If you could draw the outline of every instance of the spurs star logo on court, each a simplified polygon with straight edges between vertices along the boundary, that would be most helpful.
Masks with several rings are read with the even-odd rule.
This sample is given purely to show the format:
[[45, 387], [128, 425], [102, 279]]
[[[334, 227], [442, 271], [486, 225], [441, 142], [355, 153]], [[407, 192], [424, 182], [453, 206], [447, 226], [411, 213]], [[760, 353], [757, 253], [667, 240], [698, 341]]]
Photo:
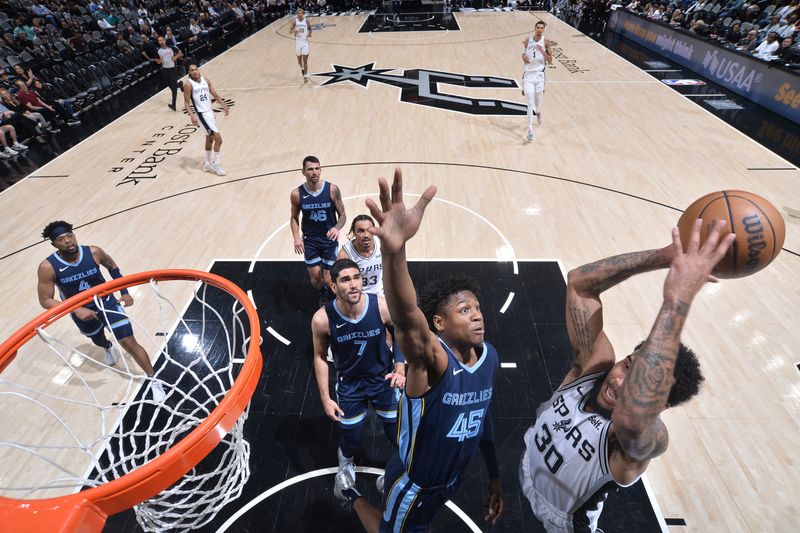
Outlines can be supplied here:
[[499, 88], [518, 89], [516, 80], [492, 76], [477, 76], [422, 69], [405, 70], [402, 75], [386, 74], [394, 69], [374, 69], [374, 62], [358, 67], [351, 67], [332, 65], [334, 71], [314, 75], [330, 77], [322, 86], [349, 81], [367, 88], [370, 81], [394, 86], [401, 89], [401, 101], [456, 112], [474, 115], [526, 115], [526, 105], [502, 100], [480, 98], [471, 98], [459, 95], [448, 94], [439, 90], [439, 85], [451, 85], [475, 88]]
[[[215, 100], [217, 99], [212, 99], [212, 105], [213, 103], [212, 112], [217, 113], [223, 112], [223, 107]], [[223, 100], [228, 107], [231, 108], [235, 105], [235, 100], [228, 98], [223, 98]], [[187, 113], [186, 109], [184, 109], [182, 114], [186, 115]], [[194, 111], [194, 106], [190, 103], [190, 104]]]

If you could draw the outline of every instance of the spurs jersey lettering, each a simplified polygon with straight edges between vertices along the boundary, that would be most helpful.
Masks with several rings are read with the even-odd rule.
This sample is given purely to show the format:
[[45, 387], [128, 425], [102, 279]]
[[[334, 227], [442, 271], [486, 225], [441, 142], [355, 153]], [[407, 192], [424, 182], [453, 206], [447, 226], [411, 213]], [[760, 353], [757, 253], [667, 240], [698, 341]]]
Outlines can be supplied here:
[[524, 70], [525, 74], [540, 72], [544, 72], [545, 68], [545, 55], [537, 49], [537, 45], [544, 49], [545, 47], [545, 39], [543, 35], [539, 41], [535, 40], [532, 35], [528, 40], [528, 44], [526, 48], [525, 53], [529, 61], [529, 63], [524, 64]]
[[196, 112], [201, 113], [211, 111], [211, 96], [209, 90], [208, 84], [204, 77], [201, 76], [197, 82], [189, 78], [189, 82], [191, 83], [192, 91], [191, 97]]
[[572, 523], [573, 531], [593, 531], [602, 509], [602, 504], [610, 490], [619, 486], [614, 481], [609, 468], [609, 431], [612, 421], [597, 414], [585, 410], [589, 393], [597, 381], [604, 378], [604, 373], [595, 373], [583, 377], [559, 388], [550, 399], [540, 405], [537, 411], [536, 423], [527, 430], [524, 437], [526, 451], [523, 458], [527, 479], [523, 480], [523, 487], [532, 488], [537, 494], [525, 493], [536, 510], [535, 498], [544, 499], [550, 508], [559, 511], [561, 515]]
[[308, 21], [304, 18], [303, 20], [295, 19], [295, 35], [296, 41], [300, 41], [304, 42], [308, 40]]
[[381, 316], [377, 296], [365, 294], [361, 296], [367, 300], [362, 315], [355, 319], [347, 318], [337, 307], [336, 300], [324, 304], [329, 324], [329, 340], [337, 373], [347, 377], [383, 376], [392, 365], [392, 355], [386, 343], [386, 329]]
[[352, 240], [345, 243], [343, 248], [349, 258], [358, 264], [363, 280], [363, 292], [370, 294], [383, 294], [382, 267], [382, 258], [380, 248], [380, 241], [377, 237], [373, 237], [374, 249], [372, 254], [368, 257], [361, 256], [358, 252]]
[[300, 206], [302, 213], [302, 222], [301, 227], [304, 236], [325, 236], [329, 229], [335, 226], [337, 219], [337, 215], [334, 203], [331, 196], [331, 186], [329, 182], [323, 182], [322, 187], [317, 191], [312, 193], [307, 190], [305, 184], [299, 185], [300, 202]]
[[421, 488], [445, 487], [461, 475], [478, 449], [493, 394], [495, 375], [499, 365], [499, 358], [496, 350], [490, 343], [484, 343], [478, 360], [471, 368], [464, 365], [456, 358], [443, 340], [439, 340], [448, 357], [447, 369], [435, 386], [419, 398], [410, 398], [404, 390], [398, 408], [398, 453], [411, 481]]
[[[79, 246], [79, 253], [77, 261], [73, 263], [65, 261], [56, 251], [47, 258], [55, 273], [55, 283], [59, 290], [62, 300], [68, 298], [106, 281], [94, 259], [89, 246]], [[112, 306], [117, 303], [116, 298], [110, 295], [103, 298], [104, 306]], [[98, 310], [94, 303], [90, 302], [84, 306], [93, 310]]]

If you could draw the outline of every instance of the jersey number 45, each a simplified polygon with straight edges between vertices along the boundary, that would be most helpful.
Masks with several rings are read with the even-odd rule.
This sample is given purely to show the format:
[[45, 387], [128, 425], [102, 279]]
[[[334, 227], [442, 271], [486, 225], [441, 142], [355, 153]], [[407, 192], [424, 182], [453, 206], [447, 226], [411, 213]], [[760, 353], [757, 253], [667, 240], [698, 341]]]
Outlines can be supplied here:
[[463, 413], [459, 413], [458, 417], [446, 437], [456, 439], [462, 443], [465, 439], [473, 438], [479, 434], [484, 412], [484, 408], [472, 411], [467, 416]]

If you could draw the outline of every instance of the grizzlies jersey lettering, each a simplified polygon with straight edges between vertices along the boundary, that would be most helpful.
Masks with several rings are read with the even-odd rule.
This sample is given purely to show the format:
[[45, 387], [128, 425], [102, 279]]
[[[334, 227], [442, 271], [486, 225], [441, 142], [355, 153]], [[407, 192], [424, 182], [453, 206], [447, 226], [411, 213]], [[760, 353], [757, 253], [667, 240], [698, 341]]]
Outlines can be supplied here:
[[349, 377], [383, 376], [392, 366], [392, 355], [386, 343], [386, 329], [380, 314], [379, 302], [376, 295], [365, 294], [361, 297], [366, 299], [366, 304], [360, 317], [353, 320], [341, 313], [336, 305], [336, 300], [326, 303], [325, 308], [329, 323], [329, 343], [334, 356], [335, 366], [339, 375]]
[[201, 113], [211, 111], [211, 97], [207, 82], [204, 77], [201, 76], [198, 83], [190, 78], [189, 79], [192, 89], [192, 93], [191, 97], [196, 112]]
[[540, 45], [543, 50], [545, 47], [545, 39], [543, 35], [539, 41], [536, 41], [532, 35], [528, 40], [528, 42], [525, 53], [528, 58], [529, 62], [524, 64], [524, 69], [525, 73], [544, 72], [545, 68], [545, 59], [544, 54], [539, 51], [536, 47]]
[[350, 259], [357, 263], [361, 272], [363, 281], [363, 292], [371, 294], [383, 294], [382, 265], [382, 257], [380, 247], [380, 241], [377, 237], [373, 237], [374, 247], [372, 255], [368, 257], [364, 257], [359, 254], [354, 245], [352, 240], [345, 243], [343, 248]]
[[457, 359], [443, 340], [439, 340], [448, 357], [447, 369], [435, 386], [419, 398], [410, 398], [404, 390], [398, 408], [398, 453], [411, 481], [418, 486], [425, 489], [445, 486], [461, 475], [478, 449], [484, 426], [484, 421], [488, 415], [496, 372], [499, 366], [499, 359], [496, 349], [487, 342], [483, 343], [482, 352], [475, 365], [469, 368]]
[[[97, 285], [104, 283], [105, 279], [93, 257], [90, 246], [79, 246], [79, 254], [76, 263], [66, 262], [56, 251], [46, 258], [53, 268], [55, 273], [55, 282], [63, 300], [75, 295]], [[102, 300], [105, 305], [115, 305], [118, 301], [110, 294]], [[91, 302], [83, 306], [97, 311], [95, 303]]]
[[573, 531], [594, 531], [608, 491], [618, 487], [611, 474], [609, 466], [609, 432], [612, 421], [597, 414], [585, 410], [589, 393], [598, 380], [604, 379], [605, 373], [594, 373], [578, 379], [557, 389], [551, 398], [538, 407], [536, 423], [524, 434], [526, 449], [521, 467], [523, 491], [531, 502], [535, 512], [538, 507], [558, 511], [559, 516], [551, 518], [570, 524]]
[[307, 190], [305, 184], [300, 185], [298, 188], [300, 196], [300, 206], [302, 213], [302, 222], [301, 227], [304, 236], [325, 236], [328, 231], [335, 226], [337, 219], [336, 209], [330, 193], [331, 187], [330, 182], [323, 182], [323, 186], [317, 191], [312, 193]]
[[303, 20], [295, 19], [295, 35], [296, 41], [308, 41], [308, 21], [304, 18]]

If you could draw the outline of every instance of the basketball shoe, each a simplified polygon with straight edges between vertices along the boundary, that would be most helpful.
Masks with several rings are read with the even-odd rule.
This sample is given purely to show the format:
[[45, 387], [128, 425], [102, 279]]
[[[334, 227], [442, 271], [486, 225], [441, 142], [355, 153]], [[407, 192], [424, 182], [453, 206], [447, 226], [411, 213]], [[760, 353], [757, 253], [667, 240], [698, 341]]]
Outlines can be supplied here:
[[227, 175], [225, 171], [222, 167], [220, 163], [214, 163], [212, 166], [212, 170], [218, 175], [222, 176]]
[[212, 172], [213, 170], [212, 163], [209, 161], [204, 161], [202, 167], [203, 171], [208, 172]]
[[116, 364], [117, 358], [115, 353], [115, 349], [113, 345], [109, 345], [105, 350], [104, 359], [104, 363], [109, 366], [113, 366]]

